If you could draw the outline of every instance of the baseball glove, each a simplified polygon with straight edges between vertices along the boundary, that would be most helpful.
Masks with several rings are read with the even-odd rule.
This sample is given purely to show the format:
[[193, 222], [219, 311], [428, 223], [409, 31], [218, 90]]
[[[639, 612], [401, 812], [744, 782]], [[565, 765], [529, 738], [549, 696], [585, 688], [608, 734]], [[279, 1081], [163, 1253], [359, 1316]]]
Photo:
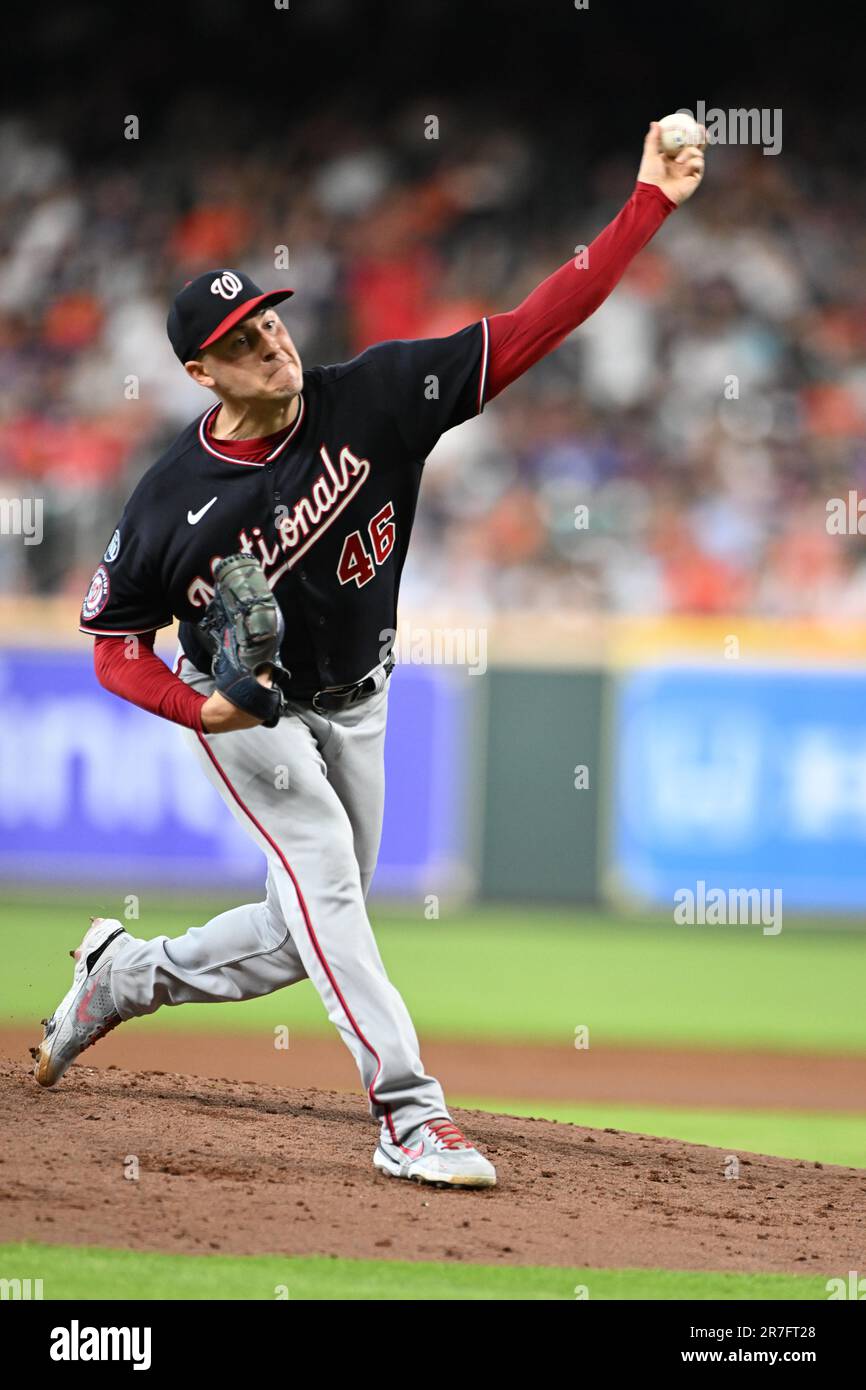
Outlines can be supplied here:
[[[284, 620], [258, 561], [250, 555], [236, 554], [223, 558], [214, 568], [215, 593], [199, 625], [203, 641], [213, 654], [212, 672], [217, 689], [232, 703], [258, 719], [268, 728], [275, 727], [282, 713], [283, 701], [277, 680], [290, 676], [280, 661], [280, 649], [285, 630]], [[274, 683], [270, 689], [259, 682], [255, 676], [266, 666], [271, 666]]]

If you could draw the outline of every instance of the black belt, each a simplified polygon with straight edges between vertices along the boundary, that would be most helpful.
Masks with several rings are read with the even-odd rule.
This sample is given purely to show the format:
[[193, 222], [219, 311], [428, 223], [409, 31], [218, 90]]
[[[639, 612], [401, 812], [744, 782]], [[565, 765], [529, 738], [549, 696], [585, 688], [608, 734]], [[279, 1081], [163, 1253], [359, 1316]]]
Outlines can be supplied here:
[[[324, 688], [315, 692], [301, 693], [289, 688], [286, 679], [288, 673], [283, 673], [284, 679], [280, 684], [288, 700], [311, 705], [319, 712], [337, 712], [351, 706], [375, 692], [376, 680], [373, 674], [355, 683]], [[181, 621], [179, 633], [181, 644], [188, 658], [201, 673], [210, 676], [213, 658], [202, 643], [193, 624]], [[390, 653], [383, 664], [387, 680], [395, 665], [394, 655]]]
[[[370, 675], [360, 681], [346, 685], [325, 688], [307, 696], [290, 695], [288, 698], [311, 704], [317, 712], [337, 712], [347, 708], [374, 693], [377, 685], [375, 675]], [[383, 664], [386, 680], [394, 669], [395, 661], [390, 653]]]

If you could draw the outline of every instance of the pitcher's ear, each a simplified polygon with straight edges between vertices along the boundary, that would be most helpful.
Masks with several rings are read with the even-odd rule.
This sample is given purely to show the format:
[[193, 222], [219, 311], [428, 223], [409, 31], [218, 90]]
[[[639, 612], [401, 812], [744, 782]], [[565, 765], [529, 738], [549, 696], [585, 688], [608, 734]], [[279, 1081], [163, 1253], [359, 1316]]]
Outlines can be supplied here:
[[201, 359], [195, 359], [184, 363], [184, 369], [193, 381], [202, 386], [210, 388], [215, 384], [214, 379], [207, 371]]

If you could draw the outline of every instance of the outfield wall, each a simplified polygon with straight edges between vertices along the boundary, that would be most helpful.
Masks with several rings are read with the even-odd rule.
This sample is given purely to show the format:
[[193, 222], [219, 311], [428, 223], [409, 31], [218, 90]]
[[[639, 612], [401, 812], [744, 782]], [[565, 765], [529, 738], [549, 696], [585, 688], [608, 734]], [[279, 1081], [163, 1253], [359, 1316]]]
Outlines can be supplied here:
[[[7, 882], [111, 882], [135, 892], [135, 885], [259, 887], [265, 862], [258, 848], [246, 837], [202, 773], [184, 732], [105, 692], [95, 680], [87, 641], [76, 650], [39, 652], [15, 647], [0, 651], [0, 679], [4, 716], [0, 724], [0, 878]], [[386, 757], [389, 787], [377, 888], [384, 893], [435, 892], [444, 879], [462, 894], [472, 888], [462, 775], [467, 763], [463, 684], [441, 672], [410, 666], [401, 670], [392, 685]]]
[[[596, 621], [556, 614], [545, 623], [510, 617], [484, 629], [484, 644], [469, 643], [475, 663], [425, 665], [407, 648], [392, 681], [386, 761], [387, 805], [376, 893], [592, 904], [610, 900], [669, 911], [675, 891], [699, 882], [726, 889], [779, 889], [789, 910], [857, 913], [866, 901], [866, 630], [798, 624]], [[94, 680], [88, 640], [70, 646], [68, 605], [55, 601], [33, 609], [0, 650], [0, 687], [5, 718], [0, 725], [0, 879], [12, 883], [110, 882], [134, 892], [133, 885], [259, 887], [263, 861], [200, 773], [181, 731], [105, 693]], [[458, 623], [454, 614], [414, 623], [416, 633]], [[170, 660], [174, 639], [168, 633], [159, 650]], [[48, 646], [32, 643], [41, 630]]]

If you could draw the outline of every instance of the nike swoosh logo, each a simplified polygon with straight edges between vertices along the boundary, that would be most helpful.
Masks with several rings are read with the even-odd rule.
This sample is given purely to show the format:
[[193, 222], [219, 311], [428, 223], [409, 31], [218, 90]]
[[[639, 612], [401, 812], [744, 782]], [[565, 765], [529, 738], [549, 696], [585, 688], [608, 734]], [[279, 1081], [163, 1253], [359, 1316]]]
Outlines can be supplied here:
[[217, 500], [217, 496], [214, 496], [210, 501], [201, 508], [198, 512], [193, 513], [190, 509], [187, 514], [187, 520], [190, 525], [195, 525], [205, 514], [209, 509]]

